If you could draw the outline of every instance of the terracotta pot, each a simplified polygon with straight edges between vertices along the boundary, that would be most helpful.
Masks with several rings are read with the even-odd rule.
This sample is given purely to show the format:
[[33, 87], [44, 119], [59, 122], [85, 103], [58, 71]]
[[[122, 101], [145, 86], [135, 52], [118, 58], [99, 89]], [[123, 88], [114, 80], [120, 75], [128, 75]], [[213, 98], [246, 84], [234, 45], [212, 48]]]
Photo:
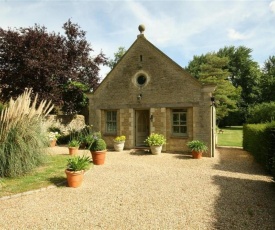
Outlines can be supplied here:
[[101, 165], [104, 164], [105, 160], [106, 150], [102, 151], [91, 151], [93, 162], [93, 164], [97, 165]]
[[202, 158], [202, 152], [200, 152], [192, 151], [192, 156], [194, 159], [198, 159]]
[[78, 149], [80, 148], [77, 147], [68, 147], [69, 149], [69, 154], [72, 155], [76, 155], [78, 153]]
[[152, 154], [156, 155], [160, 154], [162, 150], [162, 146], [150, 146], [150, 151], [151, 149]]
[[117, 152], [123, 151], [124, 147], [124, 143], [126, 142], [114, 142], [114, 147], [115, 151], [119, 151]]
[[50, 140], [50, 147], [55, 147], [56, 145], [56, 140], [52, 140], [51, 142]]
[[68, 185], [69, 187], [73, 187], [75, 188], [81, 186], [83, 180], [84, 174], [84, 170], [78, 171], [71, 171], [65, 170], [66, 176], [67, 174], [67, 179]]

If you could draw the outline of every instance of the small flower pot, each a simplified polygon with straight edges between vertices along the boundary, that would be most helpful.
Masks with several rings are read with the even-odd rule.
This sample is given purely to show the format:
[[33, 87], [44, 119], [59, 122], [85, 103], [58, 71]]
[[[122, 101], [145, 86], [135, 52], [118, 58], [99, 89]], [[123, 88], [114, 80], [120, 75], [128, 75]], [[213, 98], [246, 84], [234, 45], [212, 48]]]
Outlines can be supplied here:
[[102, 165], [106, 162], [105, 161], [106, 150], [102, 150], [104, 151], [91, 151], [93, 162], [93, 164], [98, 165]]
[[68, 186], [71, 187], [75, 188], [81, 186], [83, 180], [84, 174], [84, 170], [78, 171], [71, 171], [65, 170], [65, 172], [67, 176], [67, 178]]
[[162, 150], [162, 146], [150, 146], [151, 153], [155, 155], [159, 155], [160, 154]]
[[56, 140], [51, 140], [50, 143], [50, 147], [55, 147], [56, 145]]
[[69, 149], [69, 154], [72, 155], [76, 155], [78, 153], [78, 149], [80, 148], [77, 147], [68, 147]]
[[195, 159], [201, 159], [202, 157], [202, 152], [200, 152], [192, 151], [192, 157]]
[[122, 150], [123, 152], [124, 147], [124, 143], [126, 142], [114, 142], [114, 147], [115, 151], [121, 152]]

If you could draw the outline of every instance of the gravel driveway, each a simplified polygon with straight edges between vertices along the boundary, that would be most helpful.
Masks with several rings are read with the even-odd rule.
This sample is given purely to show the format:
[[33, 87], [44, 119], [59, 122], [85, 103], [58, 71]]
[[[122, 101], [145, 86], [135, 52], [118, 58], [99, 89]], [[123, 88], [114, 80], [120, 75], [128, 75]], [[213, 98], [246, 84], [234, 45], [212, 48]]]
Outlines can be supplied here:
[[[101, 166], [95, 166], [85, 174], [84, 182], [80, 188], [70, 188], [62, 186], [15, 198], [0, 201], [1, 208], [0, 223], [0, 229], [102, 229], [119, 230], [134, 229], [141, 230], [158, 229], [162, 230], [171, 229], [205, 229], [209, 230], [214, 229], [260, 229], [275, 229], [275, 183], [264, 172], [258, 164], [254, 162], [252, 157], [240, 149], [218, 148], [215, 158], [204, 158], [200, 160], [194, 160], [188, 155], [163, 153], [157, 156], [134, 151], [108, 152], [105, 165]], [[52, 151], [67, 153], [67, 148], [54, 147]]]

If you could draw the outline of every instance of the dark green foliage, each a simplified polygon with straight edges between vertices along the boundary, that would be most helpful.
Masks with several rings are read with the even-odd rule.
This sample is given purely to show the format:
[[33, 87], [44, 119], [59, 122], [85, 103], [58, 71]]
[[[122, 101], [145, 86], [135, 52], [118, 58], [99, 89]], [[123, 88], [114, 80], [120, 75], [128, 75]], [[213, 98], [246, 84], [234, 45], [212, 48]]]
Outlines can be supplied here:
[[260, 124], [252, 124], [244, 125], [243, 132], [243, 148], [252, 154], [256, 160], [258, 162], [266, 168], [268, 172], [273, 173], [273, 174], [275, 178], [275, 167], [274, 169], [275, 163], [275, 122], [270, 122], [272, 123]]
[[272, 102], [268, 103], [267, 102], [265, 103], [257, 104], [257, 105], [249, 107], [248, 112], [248, 117], [247, 122], [251, 124], [252, 123], [256, 124], [257, 123], [263, 123], [270, 122], [274, 120], [275, 120], [275, 102]]
[[260, 83], [261, 93], [261, 100], [262, 102], [266, 102], [275, 101], [275, 60], [275, 56], [271, 56], [267, 61], [265, 61], [262, 71], [262, 75]]
[[106, 150], [106, 144], [104, 140], [100, 138], [96, 139], [95, 139], [90, 148], [91, 151], [101, 151]]
[[63, 93], [62, 98], [63, 96], [64, 103], [61, 110], [68, 114], [76, 114], [83, 110], [87, 105], [88, 103], [88, 99], [85, 93], [89, 91], [89, 87], [79, 82], [75, 82], [73, 81], [64, 85], [63, 89]]
[[88, 169], [90, 165], [90, 158], [87, 156], [77, 156], [70, 158], [66, 161], [68, 161], [67, 166], [67, 170], [70, 171], [79, 171]]
[[242, 126], [245, 122], [245, 115], [241, 110], [237, 110], [235, 111], [229, 112], [228, 116], [224, 118], [218, 123], [217, 124], [221, 129], [221, 127], [232, 126]]
[[11, 128], [6, 134], [5, 140], [0, 143], [0, 177], [12, 177], [21, 176], [30, 171], [36, 167], [44, 162], [45, 158], [45, 153], [44, 149], [48, 146], [48, 139], [43, 130], [41, 126], [41, 120], [35, 120], [35, 118], [32, 122], [28, 122], [27, 119], [17, 124], [17, 126]]
[[63, 134], [58, 138], [57, 143], [63, 145], [67, 144], [71, 139], [70, 134], [66, 135]]

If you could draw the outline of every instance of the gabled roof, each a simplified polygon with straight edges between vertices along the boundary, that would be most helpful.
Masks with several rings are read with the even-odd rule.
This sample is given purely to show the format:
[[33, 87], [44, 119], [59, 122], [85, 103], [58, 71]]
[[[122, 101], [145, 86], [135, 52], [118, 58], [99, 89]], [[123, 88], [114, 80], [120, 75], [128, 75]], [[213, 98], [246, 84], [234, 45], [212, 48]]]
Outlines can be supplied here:
[[103, 85], [106, 80], [112, 73], [119, 66], [122, 61], [123, 63], [123, 59], [127, 57], [128, 53], [141, 41], [146, 43], [146, 45], [151, 47], [151, 48], [157, 52], [167, 60], [170, 64], [174, 66], [174, 68], [179, 70], [182, 71], [183, 75], [189, 77], [191, 81], [199, 86], [202, 86], [202, 82], [201, 84], [195, 77], [191, 76], [189, 72], [188, 72], [178, 64], [174, 61], [168, 56], [146, 39], [143, 33], [141, 33], [141, 34], [137, 36], [137, 38], [134, 42], [129, 48], [118, 62], [114, 67], [106, 76], [95, 91], [93, 92], [96, 92], [98, 88], [99, 89], [101, 85]]

